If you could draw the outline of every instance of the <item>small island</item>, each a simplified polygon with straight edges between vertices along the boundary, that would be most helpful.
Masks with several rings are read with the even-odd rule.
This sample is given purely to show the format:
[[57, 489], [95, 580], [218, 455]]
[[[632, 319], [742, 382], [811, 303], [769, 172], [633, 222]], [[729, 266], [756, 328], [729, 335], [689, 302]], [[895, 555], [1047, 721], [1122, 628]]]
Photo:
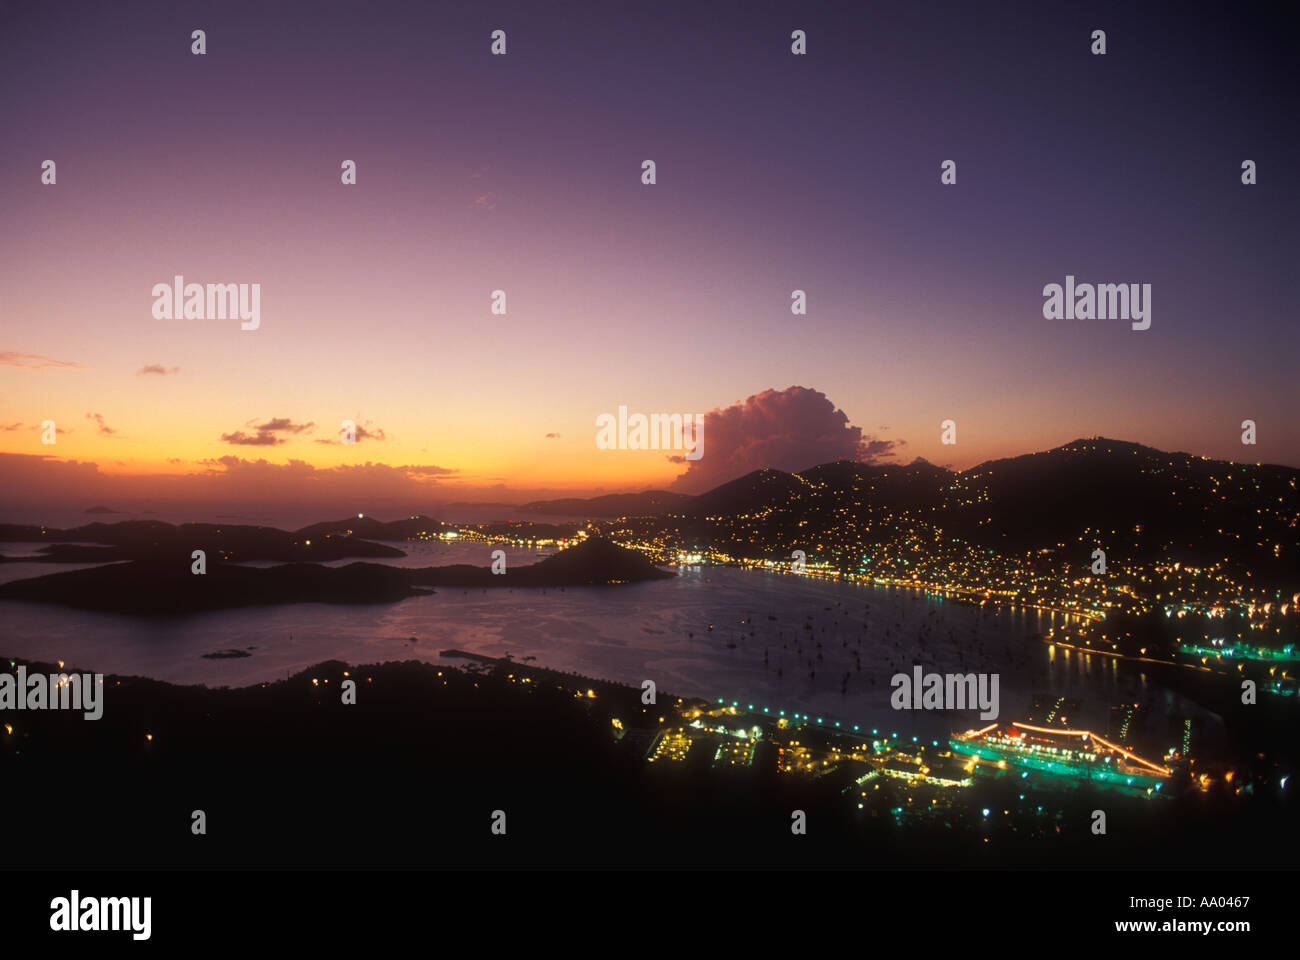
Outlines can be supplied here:
[[406, 568], [359, 562], [336, 568], [313, 563], [287, 563], [265, 569], [209, 560], [207, 574], [194, 575], [188, 555], [166, 555], [25, 579], [0, 585], [0, 599], [46, 603], [86, 610], [145, 615], [172, 615], [253, 606], [296, 603], [385, 604], [431, 593], [435, 587], [472, 588], [533, 588], [614, 585], [674, 578], [675, 574], [660, 569], [640, 554], [594, 536], [537, 563], [494, 574], [490, 568], [462, 564], [438, 567]]

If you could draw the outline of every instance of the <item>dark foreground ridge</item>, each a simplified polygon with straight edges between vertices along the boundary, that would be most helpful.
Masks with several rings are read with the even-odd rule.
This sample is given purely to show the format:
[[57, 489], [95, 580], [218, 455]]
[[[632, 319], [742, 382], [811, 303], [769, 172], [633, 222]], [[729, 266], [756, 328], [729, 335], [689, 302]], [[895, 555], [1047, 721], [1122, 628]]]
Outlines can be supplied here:
[[[12, 867], [122, 866], [611, 865], [1070, 866], [1293, 865], [1298, 846], [1285, 803], [1263, 798], [1201, 797], [1155, 802], [1082, 788], [1055, 801], [1054, 828], [1029, 830], [1015, 817], [986, 821], [976, 813], [954, 829], [897, 822], [891, 813], [909, 786], [888, 780], [859, 808], [844, 791], [862, 771], [850, 765], [822, 776], [783, 775], [772, 743], [761, 744], [751, 766], [710, 765], [714, 750], [695, 751], [685, 764], [648, 763], [646, 757], [667, 718], [696, 705], [659, 690], [656, 706], [642, 704], [641, 689], [477, 656], [461, 667], [412, 662], [359, 666], [327, 661], [283, 681], [234, 690], [176, 686], [136, 677], [104, 677], [103, 718], [88, 722], [76, 711], [0, 710], [0, 782], [4, 783], [5, 861]], [[1015, 808], [1016, 782], [1000, 781], [970, 788], [967, 805]], [[1090, 811], [1100, 808], [1109, 816], [1107, 837], [1090, 835]], [[790, 829], [792, 810], [805, 811], [808, 834], [795, 836]], [[494, 810], [506, 814], [506, 835], [491, 833]], [[356, 682], [355, 705], [342, 703], [343, 682]], [[206, 815], [206, 836], [191, 831], [196, 809]], [[55, 665], [26, 663], [28, 675], [60, 671]], [[23, 662], [3, 661], [11, 676]]]
[[343, 604], [392, 603], [431, 592], [434, 587], [481, 588], [519, 587], [524, 588], [606, 585], [670, 578], [675, 574], [658, 569], [642, 555], [599, 538], [591, 538], [531, 565], [515, 567], [497, 576], [490, 568], [465, 565], [419, 568], [402, 568], [370, 563], [353, 563], [338, 568], [309, 563], [291, 563], [265, 569], [210, 561], [205, 575], [193, 575], [188, 552], [181, 550], [143, 560], [51, 574], [0, 585], [0, 598], [56, 604], [80, 609], [133, 614], [180, 614], [250, 606], [309, 602]]

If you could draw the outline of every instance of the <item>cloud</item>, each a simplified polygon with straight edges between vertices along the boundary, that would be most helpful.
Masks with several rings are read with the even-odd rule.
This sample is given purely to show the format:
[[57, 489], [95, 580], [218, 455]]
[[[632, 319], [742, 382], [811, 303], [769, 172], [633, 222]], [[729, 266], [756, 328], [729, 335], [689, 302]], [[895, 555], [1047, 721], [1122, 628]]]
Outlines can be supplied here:
[[315, 426], [314, 422], [299, 424], [294, 423], [288, 418], [273, 418], [255, 426], [253, 421], [249, 421], [244, 425], [250, 427], [256, 432], [251, 434], [241, 430], [221, 435], [220, 439], [228, 444], [246, 446], [274, 446], [289, 442], [286, 438], [277, 435], [281, 433], [299, 434], [311, 431]]
[[864, 462], [873, 462], [878, 459], [894, 456], [896, 447], [906, 446], [907, 440], [887, 440], [868, 437], [864, 441], [859, 449], [858, 458]]
[[26, 354], [13, 351], [0, 351], [0, 365], [5, 365], [31, 369], [86, 369], [83, 365], [73, 362], [56, 360], [40, 355]]
[[18, 454], [0, 453], [0, 487], [15, 501], [29, 501], [45, 498], [66, 500], [81, 497], [99, 496], [105, 488], [105, 476], [99, 473], [98, 465], [94, 463], [60, 460], [45, 454]]
[[440, 480], [458, 475], [459, 470], [430, 464], [397, 466], [372, 462], [319, 468], [301, 459], [291, 459], [285, 464], [272, 463], [264, 459], [250, 460], [229, 454], [217, 458], [198, 461], [199, 466], [205, 468], [206, 485], [254, 499], [280, 498], [291, 499], [354, 499], [360, 502], [423, 495]]
[[473, 173], [470, 177], [470, 181], [478, 181], [470, 184], [472, 191], [472, 198], [466, 207], [495, 211], [499, 198], [498, 192], [490, 188], [484, 178], [489, 170], [489, 166], [484, 166]]
[[864, 435], [822, 392], [800, 386], [792, 386], [782, 391], [769, 389], [730, 406], [706, 413], [703, 428], [703, 452], [700, 460], [688, 461], [678, 454], [668, 459], [686, 465], [686, 471], [674, 481], [671, 488], [685, 492], [701, 492], [760, 468], [772, 468], [790, 472], [841, 459], [855, 459], [871, 462], [893, 456], [899, 442]]
[[315, 426], [314, 422], [299, 424], [292, 423], [288, 418], [275, 418], [254, 427], [259, 432], [290, 432], [296, 434], [304, 432], [310, 432]]
[[544, 436], [548, 439], [558, 439], [562, 436], [557, 432], [551, 432], [553, 433], [548, 433]]
[[[372, 422], [367, 420], [364, 424], [356, 423], [359, 418], [355, 418], [353, 422], [358, 424], [355, 428], [355, 441], [359, 443], [366, 440], [382, 442], [387, 439], [384, 429], [373, 426]], [[326, 445], [343, 445], [343, 442], [341, 438], [318, 438], [315, 442]]]
[[149, 364], [137, 371], [137, 376], [146, 375], [158, 375], [165, 376], [170, 374], [173, 375], [179, 373], [179, 367], [175, 366], [167, 368], [157, 364]]
[[288, 517], [301, 517], [303, 522], [364, 512], [368, 515], [400, 517], [423, 513], [435, 515], [441, 504], [474, 502], [517, 503], [610, 492], [598, 487], [519, 487], [501, 483], [499, 478], [465, 474], [461, 469], [424, 462], [399, 466], [373, 462], [319, 468], [299, 459], [279, 464], [260, 459], [245, 459], [233, 452], [214, 459], [187, 462], [185, 473], [170, 466], [157, 473], [101, 473], [97, 464], [62, 460], [50, 454], [0, 453], [0, 490], [4, 490], [6, 509], [22, 508], [30, 523], [65, 513], [70, 506], [84, 507], [104, 503], [135, 512], [157, 511], [162, 506], [177, 516], [194, 519], [238, 513], [247, 520], [282, 526], [295, 522]]
[[0, 426], [0, 430], [8, 432], [11, 431], [15, 431], [22, 428], [22, 422], [16, 422], [5, 426]]
[[261, 433], [253, 435], [248, 434], [241, 430], [221, 435], [220, 439], [224, 442], [233, 445], [264, 446], [272, 446], [286, 443], [286, 440], [269, 433]]
[[[412, 475], [431, 476], [450, 476], [458, 473], [459, 471], [453, 468], [448, 468], [432, 465], [421, 465], [419, 466], [408, 466], [392, 468]], [[384, 466], [375, 463], [375, 467]], [[368, 462], [367, 467], [371, 466]]]
[[108, 426], [101, 414], [87, 412], [86, 418], [96, 422], [98, 426], [98, 434], [106, 436], [114, 435], [119, 431]]

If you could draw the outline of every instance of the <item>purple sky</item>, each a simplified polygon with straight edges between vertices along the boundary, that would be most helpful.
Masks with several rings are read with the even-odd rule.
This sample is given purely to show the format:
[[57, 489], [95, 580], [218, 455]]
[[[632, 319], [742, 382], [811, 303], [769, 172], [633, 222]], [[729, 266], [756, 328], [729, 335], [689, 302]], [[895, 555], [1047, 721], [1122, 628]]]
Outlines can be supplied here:
[[[814, 16], [788, 4], [566, 5], [561, 15], [537, 4], [0, 4], [0, 454], [95, 464], [97, 476], [214, 475], [265, 459], [264, 471], [304, 464], [311, 472], [364, 479], [366, 462], [438, 489], [440, 497], [667, 487], [684, 470], [660, 451], [598, 451], [597, 416], [621, 405], [645, 412], [711, 412], [794, 386], [824, 394], [830, 418], [838, 412], [893, 458], [966, 466], [1098, 434], [1221, 458], [1300, 465], [1295, 290], [1297, 80], [1290, 30], [1249, 4], [1200, 13], [1194, 6], [822, 4]], [[260, 282], [263, 325], [254, 333], [220, 320], [154, 320], [150, 288], [177, 273], [197, 282]], [[1044, 320], [1042, 288], [1071, 274], [1080, 282], [1152, 284], [1152, 328], [1141, 333], [1122, 320]], [[325, 442], [345, 417], [369, 425], [370, 438], [354, 447]], [[762, 431], [799, 434], [801, 419], [765, 428], [728, 448], [765, 449]], [[39, 444], [39, 423], [52, 418], [61, 426], [57, 448]], [[790, 291], [808, 291], [808, 316], [791, 315]], [[488, 52], [492, 29], [508, 31], [508, 55]], [[790, 54], [790, 30], [809, 34], [807, 56]], [[1240, 421], [1256, 420], [1260, 442], [1240, 444]], [[958, 184], [939, 184], [940, 162], [957, 161]], [[207, 31], [207, 55], [190, 54], [190, 31]], [[509, 312], [491, 316], [488, 296], [505, 289]], [[1240, 184], [1241, 161], [1258, 163], [1258, 185]], [[356, 160], [359, 183], [338, 182], [342, 160]], [[956, 446], [939, 443], [944, 418], [959, 424]], [[1089, 53], [1093, 29], [1107, 31], [1107, 55]], [[58, 162], [57, 186], [42, 186], [39, 165]], [[643, 186], [639, 166], [654, 159], [658, 182]], [[284, 421], [261, 445], [256, 427]], [[22, 465], [22, 483], [38, 483], [41, 471]]]

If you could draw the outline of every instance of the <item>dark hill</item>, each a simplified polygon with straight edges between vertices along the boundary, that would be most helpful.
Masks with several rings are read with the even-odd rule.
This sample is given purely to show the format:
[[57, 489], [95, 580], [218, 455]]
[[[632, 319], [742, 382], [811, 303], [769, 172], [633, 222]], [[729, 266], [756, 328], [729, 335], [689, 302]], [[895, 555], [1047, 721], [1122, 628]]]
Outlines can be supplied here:
[[209, 562], [206, 575], [194, 575], [187, 557], [181, 562], [158, 558], [66, 572], [0, 584], [0, 598], [48, 603], [82, 609], [134, 614], [178, 614], [250, 606], [309, 602], [339, 604], [391, 603], [424, 593], [431, 587], [559, 587], [625, 583], [668, 578], [675, 575], [657, 568], [641, 555], [599, 538], [592, 538], [532, 565], [517, 567], [497, 576], [488, 568], [459, 565], [410, 569], [370, 563], [353, 563], [337, 568], [308, 563], [293, 563], [263, 568]]
[[[789, 558], [792, 549], [824, 543], [823, 558], [857, 569], [865, 558], [891, 558], [885, 576], [913, 573], [926, 557], [958, 557], [958, 576], [969, 575], [974, 552], [1008, 557], [1049, 554], [1079, 565], [1098, 544], [1130, 566], [1177, 562], [1197, 568], [1231, 570], [1234, 580], [1292, 593], [1300, 577], [1300, 469], [1214, 460], [1103, 438], [1082, 439], [1045, 452], [990, 461], [958, 473], [920, 460], [905, 466], [838, 462], [813, 467], [795, 475], [769, 470], [754, 472], [694, 498], [676, 517], [628, 519], [605, 529], [616, 538], [665, 543], [665, 550], [713, 548], [732, 556]], [[935, 577], [949, 577], [951, 571], [934, 567]]]
[[[270, 527], [199, 523], [174, 525], [158, 521], [131, 520], [108, 524], [99, 522], [68, 529], [0, 524], [0, 541], [39, 542], [54, 544], [86, 543], [112, 546], [112, 551], [96, 551], [90, 560], [148, 560], [164, 557], [188, 560], [193, 550], [204, 549], [209, 560], [222, 559], [236, 561], [332, 561], [351, 557], [390, 558], [405, 556], [402, 551], [355, 536], [325, 533], [317, 537], [301, 535]], [[69, 561], [76, 559], [70, 550], [57, 551], [59, 559]]]
[[724, 484], [694, 498], [686, 508], [686, 512], [695, 515], [732, 515], [745, 513], [771, 506], [786, 504], [809, 491], [809, 485], [799, 476], [772, 469], [761, 469]]
[[688, 495], [664, 491], [646, 491], [641, 493], [613, 494], [586, 499], [572, 498], [530, 502], [520, 506], [519, 511], [547, 515], [558, 515], [609, 518], [629, 516], [656, 516], [680, 511], [692, 498]]
[[1296, 484], [1300, 471], [1286, 467], [1217, 461], [1104, 438], [1082, 439], [1049, 451], [985, 463], [960, 474], [963, 497], [949, 504], [950, 528], [983, 540], [1022, 549], [1100, 538], [1125, 544], [1149, 558], [1158, 543], [1175, 546], [1184, 562], [1209, 563], [1230, 556], [1258, 569], [1278, 565], [1273, 545], [1287, 544], [1294, 566], [1297, 535], [1293, 522], [1298, 502]]
[[431, 535], [436, 536], [448, 527], [444, 524], [422, 515], [391, 521], [383, 521], [367, 516], [346, 518], [336, 521], [326, 521], [310, 525], [295, 532], [294, 537], [316, 541], [328, 537], [344, 537], [353, 536], [369, 540], [390, 541], [403, 541]]

